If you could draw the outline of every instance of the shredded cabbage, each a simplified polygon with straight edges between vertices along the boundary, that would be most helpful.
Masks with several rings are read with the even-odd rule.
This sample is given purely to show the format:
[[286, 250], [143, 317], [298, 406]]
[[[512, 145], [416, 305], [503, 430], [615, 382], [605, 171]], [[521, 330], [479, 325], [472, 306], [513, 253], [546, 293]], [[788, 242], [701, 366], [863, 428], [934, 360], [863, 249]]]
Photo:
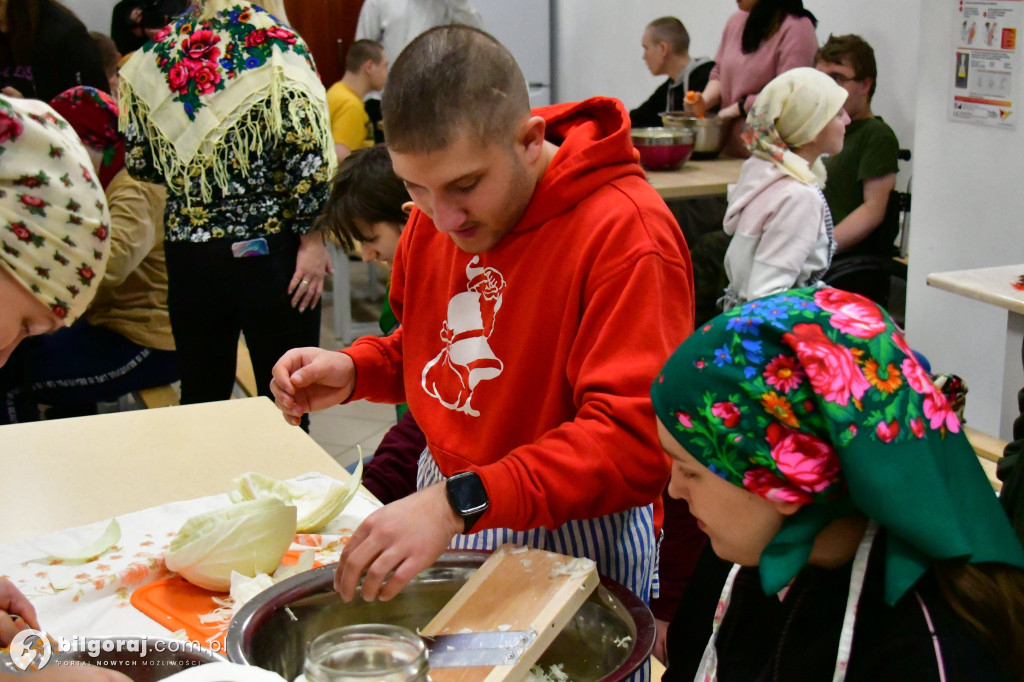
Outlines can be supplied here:
[[315, 558], [313, 549], [307, 549], [300, 554], [296, 564], [288, 566], [282, 564], [275, 571], [272, 576], [262, 572], [252, 577], [244, 576], [233, 570], [230, 576], [230, 595], [227, 599], [214, 598], [214, 602], [219, 606], [210, 613], [198, 615], [201, 624], [218, 623], [225, 629], [238, 610], [254, 597], [275, 584], [289, 577], [313, 568]]
[[247, 473], [235, 479], [235, 489], [229, 493], [229, 498], [236, 502], [266, 498], [278, 499], [286, 504], [294, 505], [297, 509], [297, 533], [316, 533], [338, 515], [355, 496], [361, 483], [362, 459], [348, 482], [344, 485], [333, 483], [326, 491], [310, 489], [301, 485], [285, 482], [254, 472]]
[[166, 566], [194, 584], [213, 591], [227, 591], [231, 586], [231, 572], [235, 571], [249, 577], [274, 571], [289, 548], [296, 531], [296, 508], [274, 498], [263, 498], [242, 502], [189, 518], [171, 541], [165, 556]]

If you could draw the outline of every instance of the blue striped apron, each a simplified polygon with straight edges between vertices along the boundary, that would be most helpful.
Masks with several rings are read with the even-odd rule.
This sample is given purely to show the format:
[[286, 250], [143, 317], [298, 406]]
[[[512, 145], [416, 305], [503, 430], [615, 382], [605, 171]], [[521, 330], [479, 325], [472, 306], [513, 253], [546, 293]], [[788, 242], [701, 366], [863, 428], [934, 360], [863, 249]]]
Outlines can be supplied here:
[[[486, 529], [467, 535], [458, 534], [453, 539], [449, 547], [453, 549], [493, 550], [506, 542], [578, 557], [586, 557], [595, 561], [599, 573], [612, 579], [626, 587], [648, 604], [652, 596], [658, 597], [658, 543], [655, 539], [652, 504], [593, 519], [572, 520], [553, 530], [541, 527], [518, 532], [507, 528]], [[424, 449], [420, 457], [417, 475], [417, 488], [421, 489], [445, 480], [428, 449]], [[650, 678], [650, 665], [649, 661], [629, 679], [636, 682], [647, 682]]]

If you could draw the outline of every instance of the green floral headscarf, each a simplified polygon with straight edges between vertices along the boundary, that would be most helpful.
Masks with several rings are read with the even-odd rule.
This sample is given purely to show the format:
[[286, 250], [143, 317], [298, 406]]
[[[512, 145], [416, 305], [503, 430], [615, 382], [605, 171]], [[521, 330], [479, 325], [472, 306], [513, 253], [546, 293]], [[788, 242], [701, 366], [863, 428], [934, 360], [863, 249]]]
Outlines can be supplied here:
[[972, 562], [999, 562], [1024, 567], [1024, 554], [955, 415], [886, 312], [868, 299], [841, 290], [808, 288], [751, 301], [720, 315], [694, 333], [674, 353], [652, 385], [652, 400], [658, 417], [689, 454], [722, 478], [767, 499], [805, 503], [786, 522], [759, 559], [765, 593], [777, 593], [805, 566], [816, 534], [832, 520], [855, 513], [863, 513], [888, 530], [885, 600], [894, 604], [935, 560], [959, 558]]

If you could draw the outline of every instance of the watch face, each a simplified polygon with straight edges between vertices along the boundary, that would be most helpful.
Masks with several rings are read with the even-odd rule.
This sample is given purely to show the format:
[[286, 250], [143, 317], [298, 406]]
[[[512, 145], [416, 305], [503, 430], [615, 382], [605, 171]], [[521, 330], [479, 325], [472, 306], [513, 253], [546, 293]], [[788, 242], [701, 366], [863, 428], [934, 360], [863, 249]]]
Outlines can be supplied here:
[[448, 480], [447, 489], [453, 509], [461, 515], [471, 514], [482, 511], [487, 509], [489, 502], [485, 489], [479, 476], [473, 472], [464, 472], [453, 476]]

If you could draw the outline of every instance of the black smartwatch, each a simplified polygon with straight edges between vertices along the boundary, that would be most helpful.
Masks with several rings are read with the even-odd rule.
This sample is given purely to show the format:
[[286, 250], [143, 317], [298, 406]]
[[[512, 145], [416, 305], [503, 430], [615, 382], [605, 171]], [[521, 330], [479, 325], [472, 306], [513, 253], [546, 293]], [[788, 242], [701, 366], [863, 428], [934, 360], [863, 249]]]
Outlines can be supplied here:
[[455, 474], [446, 481], [446, 489], [448, 501], [455, 513], [464, 520], [464, 534], [468, 534], [477, 521], [489, 507], [489, 499], [481, 479], [476, 472], [469, 471]]

